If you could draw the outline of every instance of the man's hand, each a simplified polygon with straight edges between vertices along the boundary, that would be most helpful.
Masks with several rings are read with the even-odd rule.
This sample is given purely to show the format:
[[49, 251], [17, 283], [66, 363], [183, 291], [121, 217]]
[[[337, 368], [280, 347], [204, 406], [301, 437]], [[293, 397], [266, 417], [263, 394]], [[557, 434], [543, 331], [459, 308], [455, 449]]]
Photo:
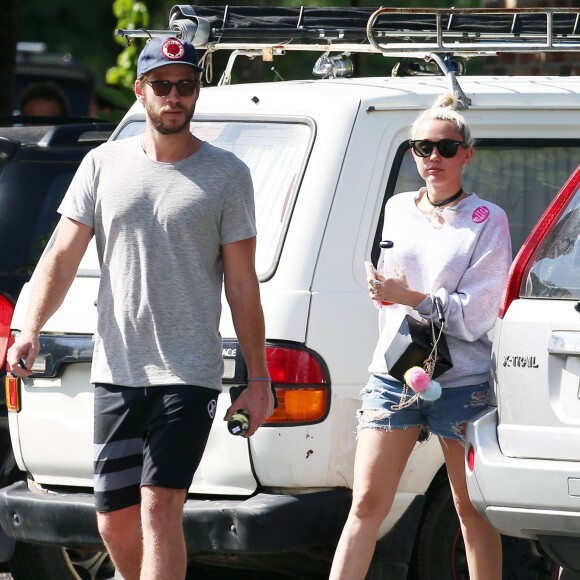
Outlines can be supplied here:
[[[40, 261], [34, 274], [27, 316], [22, 331], [7, 354], [7, 362], [13, 375], [24, 377], [29, 376], [39, 350], [39, 333], [45, 323], [59, 308], [76, 274], [79, 264], [94, 233], [92, 228], [72, 219], [62, 216], [58, 224], [55, 237], [51, 242], [50, 248]], [[21, 360], [25, 365], [20, 366]]]
[[[31, 369], [38, 354], [39, 350], [39, 344], [38, 335], [30, 335], [20, 334], [13, 345], [8, 351], [6, 360], [9, 367], [10, 372], [14, 375], [22, 377], [26, 377], [32, 374]], [[24, 365], [20, 364], [24, 361]]]
[[274, 398], [271, 389], [271, 382], [264, 382], [254, 383], [250, 382], [248, 386], [232, 404], [226, 412], [224, 420], [228, 420], [230, 416], [240, 409], [244, 409], [248, 414], [250, 419], [250, 428], [242, 435], [245, 437], [251, 437], [259, 427], [274, 411]]

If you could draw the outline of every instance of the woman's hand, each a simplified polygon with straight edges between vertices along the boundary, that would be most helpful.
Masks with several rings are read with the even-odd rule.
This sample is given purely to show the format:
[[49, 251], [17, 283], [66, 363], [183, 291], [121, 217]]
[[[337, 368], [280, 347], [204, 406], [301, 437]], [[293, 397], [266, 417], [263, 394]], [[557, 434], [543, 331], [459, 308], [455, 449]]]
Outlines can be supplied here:
[[404, 274], [385, 275], [377, 273], [375, 279], [369, 279], [369, 295], [372, 299], [387, 305], [398, 303], [404, 303], [403, 301], [407, 291], [409, 290], [407, 284]]
[[408, 287], [407, 281], [403, 272], [397, 272], [396, 274], [390, 275], [385, 275], [377, 273], [375, 279], [368, 279], [369, 287], [369, 295], [371, 299], [383, 304], [383, 305], [400, 304], [406, 305], [415, 308], [427, 297], [427, 294], [415, 290]]

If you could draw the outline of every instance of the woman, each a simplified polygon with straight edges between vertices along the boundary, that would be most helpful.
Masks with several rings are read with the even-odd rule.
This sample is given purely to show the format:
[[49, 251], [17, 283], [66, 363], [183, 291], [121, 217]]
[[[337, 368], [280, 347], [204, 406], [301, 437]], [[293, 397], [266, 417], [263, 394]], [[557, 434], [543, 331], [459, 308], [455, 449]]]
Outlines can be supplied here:
[[[379, 309], [380, 337], [369, 369], [371, 376], [362, 393], [355, 464], [352, 507], [337, 548], [330, 576], [331, 580], [362, 580], [366, 574], [373, 554], [379, 526], [390, 511], [400, 477], [422, 430], [438, 436], [443, 451], [453, 497], [464, 539], [471, 580], [498, 580], [502, 575], [500, 534], [475, 511], [468, 496], [464, 466], [464, 435], [467, 421], [487, 406], [491, 346], [487, 333], [494, 325], [511, 259], [511, 248], [507, 217], [499, 207], [462, 190], [462, 170], [473, 159], [473, 140], [464, 118], [455, 110], [456, 100], [452, 95], [443, 95], [432, 107], [421, 114], [411, 128], [411, 149], [418, 171], [426, 185], [419, 190], [395, 195], [386, 203], [383, 239], [394, 241], [392, 249], [385, 250], [385, 265], [375, 278], [369, 278], [369, 295], [379, 305], [391, 303]], [[384, 354], [406, 313], [427, 319], [431, 318], [431, 304], [436, 297], [440, 299], [446, 319], [445, 333], [454, 366], [436, 379], [443, 389], [440, 398], [431, 402], [420, 399], [409, 406], [401, 405], [404, 384], [389, 376]], [[393, 274], [393, 261], [398, 271]]]

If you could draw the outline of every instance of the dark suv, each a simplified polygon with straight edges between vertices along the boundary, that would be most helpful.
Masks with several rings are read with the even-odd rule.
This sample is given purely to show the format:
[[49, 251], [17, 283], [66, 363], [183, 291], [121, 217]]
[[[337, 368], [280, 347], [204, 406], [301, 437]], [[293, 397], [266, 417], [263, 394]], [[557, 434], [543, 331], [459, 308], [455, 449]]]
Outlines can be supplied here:
[[[5, 360], [9, 339], [10, 323], [16, 300], [23, 286], [29, 279], [39, 257], [58, 219], [57, 208], [79, 164], [88, 151], [108, 139], [114, 128], [115, 124], [90, 121], [70, 124], [55, 124], [40, 126], [12, 126], [17, 119], [9, 119], [10, 126], [0, 127], [0, 249], [0, 357], [0, 379], [5, 375]], [[8, 432], [6, 404], [4, 389], [0, 389], [0, 488], [11, 481], [13, 462]], [[2, 560], [2, 544], [0, 540], [0, 563]]]

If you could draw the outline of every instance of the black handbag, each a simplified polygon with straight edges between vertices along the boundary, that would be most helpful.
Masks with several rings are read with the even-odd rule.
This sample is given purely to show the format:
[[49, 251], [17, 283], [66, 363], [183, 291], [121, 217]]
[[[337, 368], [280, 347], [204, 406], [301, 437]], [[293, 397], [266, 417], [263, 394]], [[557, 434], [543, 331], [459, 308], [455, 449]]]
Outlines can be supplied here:
[[[385, 352], [385, 359], [389, 374], [401, 382], [404, 382], [404, 374], [411, 368], [415, 366], [423, 368], [431, 378], [436, 378], [448, 370], [453, 366], [447, 342], [443, 331], [445, 320], [442, 307], [439, 298], [435, 297], [431, 300], [432, 314], [430, 321], [416, 319], [409, 315], [405, 316], [393, 340]], [[439, 325], [433, 321], [433, 304], [435, 304], [439, 321]]]

